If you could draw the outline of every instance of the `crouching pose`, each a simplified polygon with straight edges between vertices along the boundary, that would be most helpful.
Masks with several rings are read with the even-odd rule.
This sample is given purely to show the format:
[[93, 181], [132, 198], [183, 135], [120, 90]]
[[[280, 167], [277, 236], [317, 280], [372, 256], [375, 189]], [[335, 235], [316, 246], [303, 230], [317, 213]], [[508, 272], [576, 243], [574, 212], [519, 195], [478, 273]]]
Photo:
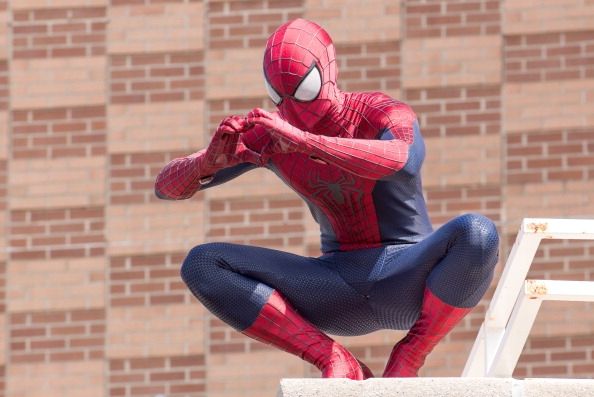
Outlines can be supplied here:
[[498, 257], [498, 235], [492, 222], [484, 216], [473, 214], [459, 216], [434, 231], [429, 220], [422, 192], [420, 171], [425, 155], [424, 143], [415, 114], [406, 104], [379, 92], [342, 92], [337, 86], [337, 68], [333, 44], [327, 32], [313, 22], [298, 19], [280, 26], [268, 40], [263, 59], [264, 82], [277, 110], [272, 113], [256, 108], [246, 115], [230, 116], [223, 120], [207, 148], [167, 164], [156, 179], [156, 194], [163, 199], [187, 199], [197, 192], [226, 182], [256, 167], [264, 167], [275, 173], [305, 201], [320, 226], [322, 256], [314, 258], [258, 247], [224, 243], [201, 244], [190, 251], [181, 268], [182, 278], [199, 301], [216, 316], [243, 334], [296, 355], [318, 367], [324, 377], [339, 377], [360, 380], [373, 376], [367, 367], [327, 334], [355, 336], [382, 329], [409, 330], [407, 335], [394, 346], [383, 374], [384, 378], [416, 376], [428, 353], [479, 301], [489, 286]]

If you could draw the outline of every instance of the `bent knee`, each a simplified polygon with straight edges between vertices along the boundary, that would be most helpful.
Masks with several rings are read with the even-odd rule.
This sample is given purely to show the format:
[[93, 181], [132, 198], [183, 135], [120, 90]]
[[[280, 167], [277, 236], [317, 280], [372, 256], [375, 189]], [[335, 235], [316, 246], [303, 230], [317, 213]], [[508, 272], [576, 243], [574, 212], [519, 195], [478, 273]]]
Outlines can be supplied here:
[[222, 243], [206, 243], [196, 246], [191, 249], [181, 265], [180, 272], [181, 278], [186, 284], [190, 284], [200, 277], [200, 274], [220, 262], [222, 253], [224, 248]]
[[483, 255], [492, 256], [496, 256], [499, 248], [499, 236], [495, 224], [488, 218], [480, 214], [469, 213], [461, 216], [457, 218], [458, 231], [459, 235], [468, 247], [466, 248], [479, 252]]

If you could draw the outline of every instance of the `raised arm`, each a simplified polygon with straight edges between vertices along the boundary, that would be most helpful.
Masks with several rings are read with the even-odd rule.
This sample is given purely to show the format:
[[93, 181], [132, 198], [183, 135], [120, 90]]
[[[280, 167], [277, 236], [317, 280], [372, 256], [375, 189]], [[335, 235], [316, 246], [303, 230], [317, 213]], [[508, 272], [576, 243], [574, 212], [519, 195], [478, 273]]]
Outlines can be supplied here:
[[248, 117], [249, 122], [259, 124], [269, 129], [277, 141], [275, 146], [277, 152], [298, 152], [305, 153], [315, 160], [330, 163], [359, 176], [376, 180], [391, 175], [400, 170], [406, 165], [409, 154], [409, 147], [412, 142], [414, 117], [410, 120], [405, 120], [404, 125], [396, 125], [392, 123], [385, 123], [384, 127], [378, 131], [378, 139], [366, 139], [333, 137], [313, 134], [296, 128], [284, 120], [277, 114], [269, 113], [260, 109], [255, 109]]
[[180, 200], [192, 197], [196, 192], [225, 182], [243, 173], [260, 165], [260, 155], [246, 147], [242, 139], [242, 134], [251, 128], [243, 117], [237, 116], [230, 116], [223, 120], [214, 135], [208, 147], [188, 156], [174, 159], [162, 169], [156, 179], [155, 186], [155, 193], [160, 199]]

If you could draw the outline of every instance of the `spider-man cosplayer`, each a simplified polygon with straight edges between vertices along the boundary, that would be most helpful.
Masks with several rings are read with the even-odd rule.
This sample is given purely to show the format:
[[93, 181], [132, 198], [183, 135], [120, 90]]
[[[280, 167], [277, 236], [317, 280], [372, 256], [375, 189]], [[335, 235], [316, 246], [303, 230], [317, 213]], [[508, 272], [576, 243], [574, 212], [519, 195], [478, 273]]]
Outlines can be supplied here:
[[156, 194], [163, 199], [187, 199], [198, 191], [224, 183], [256, 167], [264, 167], [275, 173], [306, 202], [321, 230], [322, 257], [312, 258], [264, 248], [225, 243], [201, 244], [190, 251], [181, 268], [181, 276], [191, 291], [212, 313], [243, 334], [296, 355], [319, 367], [324, 377], [340, 377], [361, 380], [372, 376], [371, 371], [345, 348], [324, 333], [339, 335], [360, 335], [381, 329], [410, 329], [407, 335], [395, 345], [384, 372], [383, 377], [416, 376], [428, 353], [479, 301], [489, 286], [498, 254], [498, 235], [492, 222], [481, 215], [462, 215], [433, 232], [422, 193], [420, 169], [425, 155], [424, 144], [415, 115], [409, 106], [378, 92], [350, 93], [338, 90], [334, 47], [328, 33], [315, 23], [298, 18], [279, 27], [267, 41], [263, 64], [266, 87], [279, 112], [271, 113], [256, 108], [246, 116], [230, 116], [223, 120], [207, 148], [191, 155], [171, 161], [160, 173], [156, 182]]

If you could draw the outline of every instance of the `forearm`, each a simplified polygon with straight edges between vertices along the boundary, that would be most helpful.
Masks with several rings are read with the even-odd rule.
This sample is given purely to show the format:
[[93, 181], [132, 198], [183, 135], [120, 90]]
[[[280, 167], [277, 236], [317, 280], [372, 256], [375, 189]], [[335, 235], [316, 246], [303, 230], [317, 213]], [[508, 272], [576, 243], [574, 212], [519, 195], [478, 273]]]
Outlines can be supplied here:
[[206, 183], [217, 170], [205, 165], [205, 154], [206, 150], [202, 150], [186, 157], [177, 158], [169, 162], [160, 172], [156, 179], [155, 186], [155, 193], [159, 198], [173, 200], [180, 200], [192, 197], [196, 192], [200, 190], [202, 185]]
[[300, 152], [308, 155], [315, 160], [332, 164], [366, 179], [379, 179], [391, 175], [400, 170], [405, 166], [408, 159], [409, 144], [407, 140], [397, 139], [389, 126], [385, 128], [381, 135], [392, 139], [366, 139], [344, 138], [313, 134], [295, 127], [282, 118], [276, 113], [269, 113], [256, 107], [247, 117], [249, 123], [263, 125], [277, 141], [272, 145], [273, 152], [282, 153]]
[[408, 158], [409, 144], [400, 140], [373, 140], [330, 137], [308, 133], [304, 133], [302, 142], [299, 146], [301, 152], [308, 153], [311, 157], [330, 163], [359, 176], [370, 179], [378, 179], [392, 174], [403, 168]]

